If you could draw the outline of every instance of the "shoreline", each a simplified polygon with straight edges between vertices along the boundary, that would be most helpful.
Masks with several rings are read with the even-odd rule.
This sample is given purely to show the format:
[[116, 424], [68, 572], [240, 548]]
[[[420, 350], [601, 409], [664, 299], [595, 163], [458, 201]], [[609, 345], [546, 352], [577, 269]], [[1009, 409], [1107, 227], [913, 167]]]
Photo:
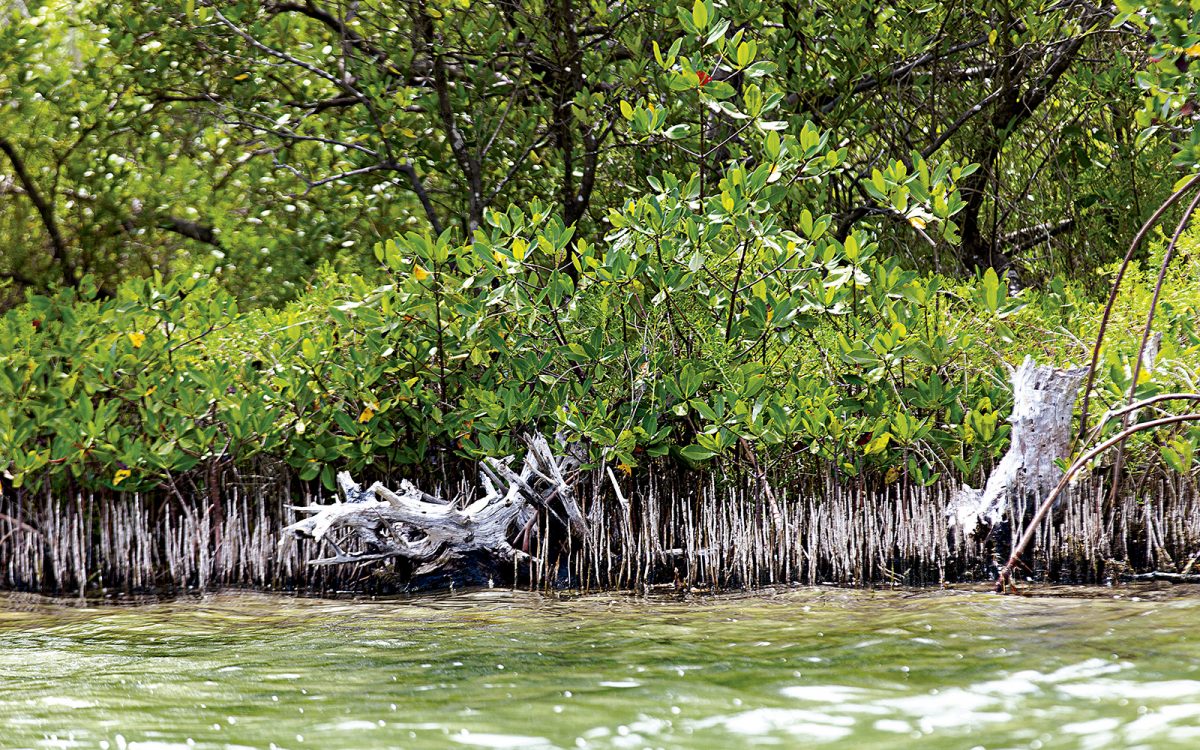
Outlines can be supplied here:
[[[543, 590], [639, 590], [659, 586], [707, 591], [759, 590], [787, 582], [809, 585], [886, 586], [994, 585], [996, 570], [1027, 527], [1021, 522], [999, 525], [989, 534], [964, 534], [948, 519], [956, 488], [946, 482], [926, 488], [896, 485], [881, 488], [778, 481], [779, 518], [767, 512], [752, 475], [723, 481], [711, 474], [649, 475], [636, 479], [623, 499], [596, 490], [580, 495], [588, 521], [586, 534], [573, 539], [543, 519], [533, 531], [526, 560], [503, 563], [484, 555], [459, 558], [445, 570], [418, 576], [406, 561], [312, 565], [330, 552], [327, 544], [293, 539], [283, 530], [298, 519], [297, 505], [308, 505], [320, 496], [304, 491], [273, 492], [231, 480], [221, 488], [222, 503], [216, 507], [205, 498], [163, 498], [138, 494], [118, 503], [110, 497], [79, 494], [67, 500], [47, 495], [0, 496], [0, 589], [76, 595], [99, 590], [114, 592], [219, 590], [233, 588], [325, 594], [344, 590], [373, 595], [493, 586]], [[1109, 503], [1105, 482], [1091, 477], [1078, 483], [1047, 518], [1039, 523], [1016, 579], [1096, 585], [1140, 574], [1191, 575], [1200, 548], [1200, 496], [1188, 485], [1165, 487], [1151, 481]], [[604, 481], [591, 481], [581, 486], [605, 489]]]
[[1200, 600], [1200, 583], [1177, 583], [1137, 581], [1114, 584], [1077, 584], [1023, 583], [1016, 594], [997, 594], [991, 583], [973, 583], [938, 586], [884, 586], [850, 587], [830, 583], [814, 585], [801, 584], [768, 586], [760, 589], [709, 591], [675, 591], [660, 586], [644, 591], [618, 590], [569, 590], [543, 591], [504, 587], [478, 587], [381, 595], [350, 591], [321, 593], [231, 587], [202, 591], [90, 594], [84, 598], [24, 591], [0, 590], [0, 612], [31, 611], [46, 607], [72, 610], [140, 608], [168, 604], [218, 604], [222, 602], [253, 600], [323, 603], [425, 605], [452, 601], [485, 603], [494, 600], [517, 603], [617, 602], [636, 606], [685, 605], [703, 608], [741, 601], [762, 602], [827, 595], [839, 598], [890, 596], [905, 600], [987, 595], [980, 598], [1001, 601], [1016, 599], [1033, 599], [1153, 602]]

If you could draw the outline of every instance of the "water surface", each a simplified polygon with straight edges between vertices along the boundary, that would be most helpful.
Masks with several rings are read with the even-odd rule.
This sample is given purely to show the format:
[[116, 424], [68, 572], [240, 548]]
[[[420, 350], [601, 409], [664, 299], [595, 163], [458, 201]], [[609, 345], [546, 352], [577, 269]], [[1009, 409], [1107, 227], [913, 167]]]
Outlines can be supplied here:
[[742, 748], [1154, 748], [1200, 748], [1200, 599], [1139, 599], [1128, 592], [1096, 599], [998, 597], [980, 592], [874, 592], [804, 589], [768, 595], [681, 602], [620, 596], [593, 596], [567, 600], [501, 590], [388, 602], [318, 600], [235, 594], [130, 607], [72, 607], [0, 594], [0, 747], [135, 750], [178, 748]]

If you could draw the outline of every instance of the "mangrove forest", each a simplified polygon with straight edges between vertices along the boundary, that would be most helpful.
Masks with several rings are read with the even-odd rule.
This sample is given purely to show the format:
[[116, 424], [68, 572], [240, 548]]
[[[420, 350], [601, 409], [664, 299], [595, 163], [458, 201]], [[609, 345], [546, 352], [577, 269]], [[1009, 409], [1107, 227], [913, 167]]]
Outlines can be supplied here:
[[0, 750], [733, 750], [756, 747], [878, 750], [1195, 750], [1200, 724], [1200, 0], [0, 0]]
[[454, 587], [709, 592], [794, 584], [911, 585], [977, 582], [1016, 592], [1028, 582], [1199, 581], [1200, 230], [1191, 223], [1200, 201], [1200, 19], [1195, 2], [937, 2], [332, 0], [15, 0], [0, 11], [0, 587], [77, 596], [245, 588], [381, 594]]

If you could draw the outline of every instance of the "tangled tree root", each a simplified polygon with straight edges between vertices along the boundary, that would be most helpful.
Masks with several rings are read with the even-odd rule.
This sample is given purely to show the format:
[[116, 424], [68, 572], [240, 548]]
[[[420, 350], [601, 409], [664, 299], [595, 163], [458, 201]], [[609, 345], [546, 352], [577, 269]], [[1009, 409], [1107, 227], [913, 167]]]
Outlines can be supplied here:
[[[507, 461], [487, 459], [479, 465], [483, 496], [471, 502], [445, 500], [425, 493], [404, 479], [396, 492], [377, 482], [364, 491], [346, 471], [338, 474], [338, 483], [345, 501], [294, 508], [308, 517], [286, 527], [285, 545], [301, 538], [327, 544], [335, 554], [311, 561], [312, 565], [346, 564], [402, 558], [412, 561], [415, 575], [431, 573], [472, 554], [483, 553], [514, 563], [533, 561], [529, 553], [513, 544], [518, 537], [526, 537], [541, 512], [558, 519], [574, 536], [585, 537], [587, 524], [566, 477], [578, 464], [572, 457], [555, 458], [543, 436], [527, 437], [528, 452], [520, 472], [514, 472]], [[355, 550], [343, 548], [353, 543]]]

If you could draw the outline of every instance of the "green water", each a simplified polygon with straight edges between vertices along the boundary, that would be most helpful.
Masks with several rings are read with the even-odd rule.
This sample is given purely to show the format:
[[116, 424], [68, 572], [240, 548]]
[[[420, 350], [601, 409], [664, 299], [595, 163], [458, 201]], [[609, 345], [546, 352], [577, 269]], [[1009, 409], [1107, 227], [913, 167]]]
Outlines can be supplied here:
[[175, 748], [808, 748], [1189, 748], [1200, 747], [1200, 599], [1138, 600], [1127, 591], [1120, 599], [1004, 598], [980, 592], [890, 593], [802, 590], [775, 595], [680, 602], [609, 596], [564, 600], [500, 591], [394, 602], [325, 601], [238, 594], [133, 607], [72, 608], [0, 595], [0, 748], [96, 748], [140, 750]]

